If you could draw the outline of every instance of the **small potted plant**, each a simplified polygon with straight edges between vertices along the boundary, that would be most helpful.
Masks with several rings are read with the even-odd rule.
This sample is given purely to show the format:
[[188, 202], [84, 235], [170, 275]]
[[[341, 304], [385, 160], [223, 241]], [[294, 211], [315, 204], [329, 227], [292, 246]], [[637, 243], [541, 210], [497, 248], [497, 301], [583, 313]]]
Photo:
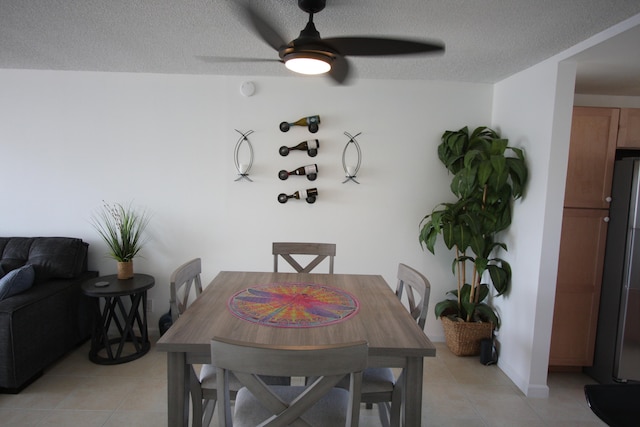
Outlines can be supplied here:
[[435, 304], [435, 314], [442, 320], [448, 347], [457, 355], [478, 355], [481, 338], [491, 338], [494, 327], [499, 329], [500, 319], [497, 312], [486, 303], [492, 285], [496, 296], [502, 295], [509, 289], [511, 278], [511, 268], [509, 263], [494, 255], [499, 249], [507, 251], [507, 245], [496, 240], [497, 233], [506, 229], [511, 223], [512, 202], [522, 196], [528, 175], [523, 151], [517, 148], [509, 147], [507, 139], [501, 139], [497, 132], [487, 127], [478, 127], [469, 135], [468, 127], [455, 131], [445, 131], [438, 149], [439, 159], [453, 175], [451, 189], [457, 200], [453, 202], [440, 204], [421, 221], [420, 243], [434, 254], [437, 237], [441, 236], [447, 248], [455, 251], [452, 268], [457, 280], [457, 287], [448, 292], [448, 298]]
[[104, 203], [103, 207], [93, 218], [93, 225], [108, 246], [109, 250], [109, 256], [118, 262], [118, 279], [128, 279], [133, 277], [133, 259], [140, 251], [145, 241], [143, 234], [149, 223], [150, 217], [144, 212], [138, 212], [131, 205], [125, 206], [118, 203], [111, 205]]

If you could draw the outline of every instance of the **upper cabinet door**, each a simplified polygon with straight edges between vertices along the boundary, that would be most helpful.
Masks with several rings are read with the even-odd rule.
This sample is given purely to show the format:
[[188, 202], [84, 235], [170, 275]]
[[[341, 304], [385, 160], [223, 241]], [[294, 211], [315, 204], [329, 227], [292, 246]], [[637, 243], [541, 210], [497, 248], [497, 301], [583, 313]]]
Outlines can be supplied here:
[[620, 120], [618, 134], [618, 140], [617, 144], [618, 148], [627, 148], [640, 149], [640, 108], [633, 109], [631, 108], [624, 108], [620, 110]]
[[574, 107], [573, 114], [564, 206], [576, 208], [600, 208], [609, 209], [610, 195], [618, 129], [620, 110], [615, 108]]

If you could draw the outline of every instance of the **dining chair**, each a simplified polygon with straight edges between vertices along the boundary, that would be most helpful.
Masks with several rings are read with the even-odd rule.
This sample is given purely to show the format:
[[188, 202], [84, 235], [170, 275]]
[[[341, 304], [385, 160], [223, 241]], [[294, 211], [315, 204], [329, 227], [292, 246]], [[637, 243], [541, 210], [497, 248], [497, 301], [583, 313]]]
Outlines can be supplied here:
[[[192, 427], [209, 426], [213, 415], [217, 399], [217, 393], [216, 368], [208, 364], [203, 364], [198, 374], [192, 366], [190, 370], [189, 389], [192, 402]], [[192, 295], [194, 300], [202, 293], [201, 274], [201, 258], [195, 258], [179, 266], [172, 274], [170, 280], [170, 310], [173, 323], [177, 320], [182, 313], [189, 307]], [[231, 392], [233, 396], [240, 387], [239, 383], [232, 378]]]
[[[361, 400], [371, 410], [373, 403], [378, 405], [380, 420], [384, 427], [398, 427], [400, 423], [402, 399], [402, 373], [397, 380], [391, 368], [367, 368], [363, 373]], [[430, 294], [430, 284], [427, 278], [416, 270], [402, 263], [398, 265], [396, 295], [402, 302], [405, 294], [408, 311], [420, 327], [424, 329]]]
[[[333, 274], [334, 264], [334, 259], [336, 252], [336, 244], [328, 243], [315, 243], [293, 242], [273, 242], [272, 251], [274, 258], [274, 272], [278, 272], [278, 258], [281, 257], [285, 260], [298, 272], [309, 273], [325, 259], [329, 257], [329, 274]], [[304, 267], [291, 255], [317, 255]]]
[[[189, 387], [192, 403], [192, 427], [210, 426], [217, 400], [217, 388], [216, 367], [209, 364], [202, 364], [199, 373], [192, 367], [190, 371]], [[201, 258], [196, 258], [179, 266], [172, 274], [170, 280], [170, 312], [174, 323], [190, 304], [192, 295], [194, 300], [202, 293], [201, 274]], [[290, 379], [286, 377], [264, 377], [264, 381], [270, 384], [285, 385], [290, 384]], [[231, 399], [235, 397], [236, 392], [240, 389], [241, 383], [232, 375], [229, 382]]]
[[[218, 412], [219, 426], [254, 427], [258, 425], [278, 426], [334, 426], [357, 427], [359, 422], [361, 379], [363, 370], [367, 366], [368, 347], [365, 341], [344, 344], [321, 346], [292, 346], [280, 347], [276, 345], [234, 341], [216, 337], [211, 340], [211, 363], [217, 367], [218, 390], [222, 390]], [[289, 386], [268, 385], [261, 379], [260, 375], [300, 377], [316, 377], [315, 381], [305, 385]], [[232, 372], [243, 385], [235, 397], [234, 412], [232, 417], [228, 379]], [[349, 379], [349, 389], [334, 387], [347, 375]]]

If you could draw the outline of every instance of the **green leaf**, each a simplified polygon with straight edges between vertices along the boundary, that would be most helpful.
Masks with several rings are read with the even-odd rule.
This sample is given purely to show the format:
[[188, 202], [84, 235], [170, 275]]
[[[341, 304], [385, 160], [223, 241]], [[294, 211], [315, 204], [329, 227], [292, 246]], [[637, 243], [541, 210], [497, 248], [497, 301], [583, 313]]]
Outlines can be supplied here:
[[508, 290], [511, 279], [511, 268], [509, 264], [505, 261], [496, 257], [492, 262], [492, 264], [488, 265], [487, 269], [489, 272], [493, 286], [496, 290], [498, 296], [502, 295]]
[[524, 160], [513, 158], [508, 158], [506, 159], [509, 171], [509, 175], [512, 183], [513, 189], [513, 195], [514, 199], [518, 199], [522, 196], [525, 184], [528, 178], [528, 171]]
[[482, 303], [483, 304], [479, 304], [474, 308], [478, 318], [482, 320], [491, 322], [495, 325], [495, 329], [499, 329], [500, 325], [500, 320], [498, 316], [493, 309], [486, 304]]
[[476, 292], [480, 293], [477, 299], [480, 303], [481, 302], [485, 300], [489, 294], [489, 286], [486, 284], [480, 284], [477, 289]]
[[504, 158], [504, 154], [507, 148], [508, 143], [507, 139], [496, 138], [492, 140], [491, 150], [491, 154], [494, 156], [498, 156], [502, 158]]
[[466, 320], [470, 320], [470, 317], [472, 317], [476, 309], [476, 304], [467, 300], [462, 300], [461, 303], [462, 306], [461, 311], [461, 317]]
[[484, 187], [488, 181], [488, 180], [493, 172], [493, 167], [491, 161], [484, 161], [479, 164], [478, 169], [478, 177], [477, 181], [479, 186]]
[[457, 301], [453, 300], [444, 300], [437, 303], [434, 308], [434, 312], [436, 317], [438, 318], [444, 315], [451, 314], [459, 314], [460, 312], [457, 303]]

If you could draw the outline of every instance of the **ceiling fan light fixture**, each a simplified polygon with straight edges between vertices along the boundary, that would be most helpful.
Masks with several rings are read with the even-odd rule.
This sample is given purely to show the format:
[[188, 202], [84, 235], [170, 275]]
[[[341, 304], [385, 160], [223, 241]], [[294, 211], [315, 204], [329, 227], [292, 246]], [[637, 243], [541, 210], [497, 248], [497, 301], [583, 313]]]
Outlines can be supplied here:
[[285, 66], [290, 70], [300, 74], [313, 75], [324, 74], [331, 70], [331, 58], [327, 55], [305, 52], [303, 53], [291, 53], [285, 56], [284, 60], [285, 62]]

